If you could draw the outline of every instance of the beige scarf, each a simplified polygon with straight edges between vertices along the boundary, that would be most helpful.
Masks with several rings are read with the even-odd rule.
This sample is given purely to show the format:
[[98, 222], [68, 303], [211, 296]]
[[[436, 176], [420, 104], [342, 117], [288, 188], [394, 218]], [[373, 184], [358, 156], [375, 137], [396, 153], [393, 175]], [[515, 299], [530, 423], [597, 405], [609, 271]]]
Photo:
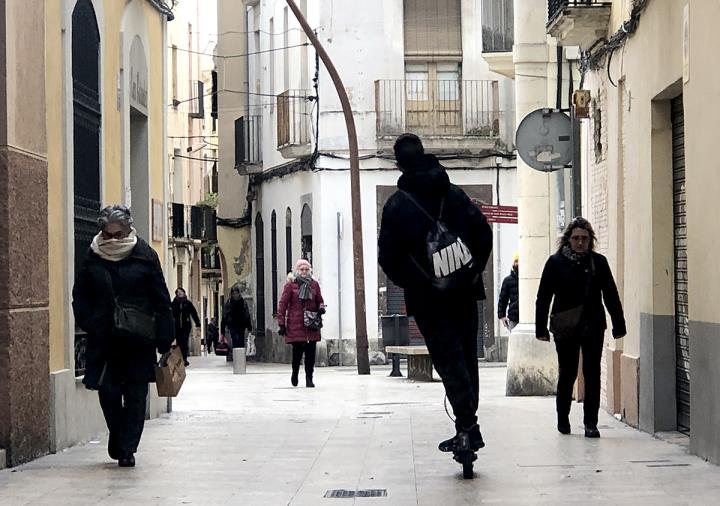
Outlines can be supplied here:
[[107, 240], [102, 237], [101, 231], [95, 236], [91, 244], [92, 251], [103, 259], [115, 262], [123, 260], [129, 256], [137, 243], [137, 236], [135, 228], [131, 228], [130, 234], [125, 239], [111, 239]]

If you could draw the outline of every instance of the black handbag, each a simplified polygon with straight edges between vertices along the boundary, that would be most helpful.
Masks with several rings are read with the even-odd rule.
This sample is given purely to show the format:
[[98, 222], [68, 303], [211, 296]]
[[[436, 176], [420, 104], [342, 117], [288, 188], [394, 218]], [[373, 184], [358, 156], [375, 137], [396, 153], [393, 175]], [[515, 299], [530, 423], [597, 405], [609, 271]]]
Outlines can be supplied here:
[[318, 330], [322, 329], [323, 325], [322, 318], [322, 314], [318, 311], [312, 311], [305, 309], [303, 311], [303, 322], [305, 327], [310, 330]]
[[589, 288], [595, 273], [595, 267], [594, 260], [591, 255], [590, 265], [591, 263], [591, 273], [589, 279], [586, 280], [584, 292], [581, 305], [570, 309], [551, 314], [549, 328], [556, 342], [563, 342], [575, 336], [581, 329], [586, 299], [589, 292]]
[[116, 297], [114, 291], [110, 274], [106, 270], [106, 274], [112, 294], [113, 312], [113, 320], [112, 331], [113, 335], [123, 339], [134, 341], [142, 344], [155, 346], [156, 342], [156, 329], [155, 316], [144, 308], [129, 301]]

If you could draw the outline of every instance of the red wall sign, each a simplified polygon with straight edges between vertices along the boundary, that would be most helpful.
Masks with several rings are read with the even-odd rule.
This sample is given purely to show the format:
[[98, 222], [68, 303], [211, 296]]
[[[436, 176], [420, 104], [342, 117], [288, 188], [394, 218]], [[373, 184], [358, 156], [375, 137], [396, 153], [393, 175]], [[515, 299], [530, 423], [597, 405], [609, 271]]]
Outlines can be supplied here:
[[489, 205], [481, 204], [479, 206], [482, 212], [486, 217], [489, 223], [501, 223], [518, 224], [518, 208], [515, 206]]

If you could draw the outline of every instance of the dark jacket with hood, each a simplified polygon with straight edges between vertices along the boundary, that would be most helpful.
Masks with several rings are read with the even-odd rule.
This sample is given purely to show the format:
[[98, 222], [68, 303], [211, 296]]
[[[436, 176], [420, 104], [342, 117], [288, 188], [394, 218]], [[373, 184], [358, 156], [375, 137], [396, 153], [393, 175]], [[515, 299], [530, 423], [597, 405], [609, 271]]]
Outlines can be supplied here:
[[553, 314], [577, 307], [582, 304], [588, 282], [587, 295], [584, 300], [584, 310], [582, 320], [582, 327], [578, 332], [583, 335], [604, 335], [604, 331], [607, 327], [604, 304], [610, 314], [613, 326], [612, 331], [614, 337], [624, 336], [627, 331], [621, 301], [607, 259], [599, 253], [591, 252], [573, 261], [560, 251], [549, 257], [544, 267], [536, 299], [536, 337], [545, 337], [550, 335], [548, 328], [548, 317], [551, 301]]
[[252, 331], [252, 325], [251, 318], [247, 304], [241, 296], [236, 302], [231, 296], [225, 303], [223, 310], [221, 325], [221, 334], [225, 335], [226, 328], [229, 328], [232, 333], [242, 334], [245, 330]]
[[187, 297], [181, 298], [176, 296], [172, 302], [172, 311], [175, 324], [175, 334], [179, 337], [183, 331], [188, 332], [192, 327], [191, 318], [196, 327], [200, 327], [200, 322], [198, 314], [194, 305]]
[[518, 275], [516, 271], [512, 270], [510, 275], [507, 276], [503, 281], [498, 301], [498, 306], [497, 313], [499, 318], [507, 317], [511, 322], [519, 322], [519, 307], [518, 284]]
[[[157, 361], [156, 350], [163, 353], [169, 350], [174, 337], [174, 327], [169, 294], [157, 254], [143, 239], [139, 238], [130, 256], [120, 261], [114, 262], [103, 259], [90, 250], [77, 276], [73, 290], [73, 309], [77, 326], [87, 333], [85, 357], [86, 362], [83, 382], [88, 388], [95, 389], [108, 380], [113, 384], [123, 382], [154, 382], [154, 367]], [[113, 337], [113, 292], [115, 297], [132, 303], [155, 315], [156, 333], [155, 346]]]
[[[408, 315], [414, 315], [442, 304], [446, 307], [452, 307], [454, 301], [470, 298], [483, 301], [485, 294], [482, 274], [492, 249], [492, 230], [481, 211], [460, 188], [450, 183], [448, 175], [434, 155], [424, 155], [420, 164], [412, 170], [405, 170], [398, 182], [399, 191], [395, 192], [385, 204], [379, 236], [379, 263], [390, 280], [404, 290]], [[466, 244], [472, 255], [478, 275], [475, 283], [463, 292], [441, 293], [433, 287], [428, 273], [432, 272], [430, 262], [427, 256], [427, 236], [434, 224], [427, 215], [412, 202], [404, 192], [408, 193], [432, 216], [439, 216], [441, 203], [444, 199], [441, 221]], [[416, 265], [411, 257], [421, 265]]]

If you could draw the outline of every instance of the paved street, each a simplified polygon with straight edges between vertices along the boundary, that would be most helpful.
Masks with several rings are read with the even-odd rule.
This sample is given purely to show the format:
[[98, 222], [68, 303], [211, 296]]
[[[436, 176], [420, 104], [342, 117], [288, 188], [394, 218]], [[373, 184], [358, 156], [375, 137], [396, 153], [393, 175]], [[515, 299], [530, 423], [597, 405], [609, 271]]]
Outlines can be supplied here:
[[[318, 368], [315, 390], [289, 386], [289, 366], [250, 364], [247, 376], [234, 376], [222, 358], [194, 358], [184, 389], [171, 415], [147, 423], [135, 469], [120, 469], [106, 455], [105, 440], [76, 447], [0, 473], [0, 504], [16, 506], [122, 504], [264, 505], [373, 504], [412, 505], [509, 504], [717, 504], [720, 497], [720, 469], [687, 454], [681, 445], [667, 443], [630, 428], [601, 412], [601, 440], [588, 440], [581, 436], [581, 412], [574, 406], [572, 436], [561, 436], [555, 431], [553, 398], [505, 398], [504, 393], [504, 367], [481, 365], [481, 427], [487, 443], [476, 464], [476, 480], [462, 481], [460, 466], [436, 449], [437, 442], [452, 431], [443, 407], [442, 383], [415, 383], [406, 379], [387, 378], [388, 368], [374, 368], [371, 377], [358, 377], [354, 368]], [[327, 491], [335, 489], [357, 490], [386, 489], [387, 497], [347, 499], [323, 498]]]

